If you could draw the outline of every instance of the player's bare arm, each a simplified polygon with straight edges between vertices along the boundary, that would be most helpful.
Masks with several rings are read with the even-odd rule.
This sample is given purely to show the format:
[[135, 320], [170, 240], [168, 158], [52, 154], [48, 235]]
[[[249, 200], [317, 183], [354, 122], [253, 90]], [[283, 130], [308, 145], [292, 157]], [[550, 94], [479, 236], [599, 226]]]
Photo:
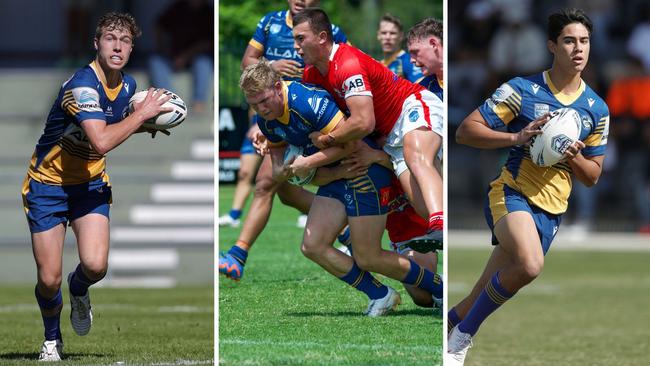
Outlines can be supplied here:
[[366, 167], [366, 169], [373, 164], [378, 164], [392, 170], [393, 168], [389, 155], [382, 150], [372, 148], [363, 141], [358, 141], [355, 146], [356, 148], [352, 153], [342, 160], [342, 163], [346, 165], [348, 169], [353, 170]]
[[477, 148], [486, 149], [494, 149], [530, 143], [531, 138], [542, 133], [540, 127], [549, 121], [549, 115], [546, 114], [531, 122], [519, 132], [513, 133], [498, 131], [491, 129], [485, 120], [476, 108], [472, 113], [465, 118], [459, 127], [456, 133], [456, 142], [462, 144]]
[[335, 146], [321, 150], [309, 156], [298, 156], [290, 166], [293, 175], [301, 176], [307, 175], [312, 169], [324, 166], [337, 161], [350, 154], [355, 149], [355, 145], [353, 142]]
[[285, 181], [292, 176], [290, 167], [289, 169], [290, 164], [284, 164], [284, 154], [286, 149], [288, 145], [284, 145], [276, 147], [270, 147], [270, 153], [272, 165], [272, 179], [277, 182], [281, 182]]
[[316, 146], [322, 149], [336, 144], [340, 144], [354, 140], [361, 139], [374, 131], [375, 127], [375, 121], [373, 99], [369, 96], [354, 96], [346, 98], [346, 104], [350, 112], [350, 117], [347, 118], [346, 123], [339, 123], [336, 128], [326, 135], [319, 135], [317, 134], [312, 136], [312, 142]]
[[[303, 68], [301, 68], [300, 63], [294, 60], [283, 59], [281, 60], [274, 60], [270, 63], [272, 68], [283, 76], [294, 78], [302, 78]], [[263, 56], [263, 51], [256, 48], [250, 45], [248, 45], [243, 56], [241, 66], [241, 70], [252, 64], [258, 63]]]
[[[581, 141], [577, 141], [568, 149], [573, 150], [572, 154], [576, 154], [567, 160], [572, 169], [574, 176], [583, 184], [588, 187], [590, 187], [596, 184], [602, 172], [602, 169], [605, 156], [601, 155], [592, 157], [586, 157], [579, 152], [585, 145]], [[581, 146], [577, 152], [575, 152], [577, 146], [575, 145]]]
[[123, 120], [121, 122], [108, 125], [105, 121], [94, 119], [84, 120], [80, 125], [88, 137], [90, 144], [97, 153], [104, 155], [119, 145], [138, 129], [147, 120], [156, 116], [162, 112], [168, 112], [173, 110], [162, 105], [169, 100], [172, 96], [162, 96], [162, 90], [156, 91], [152, 88], [150, 88], [146, 97], [143, 101], [134, 105], [135, 111]]

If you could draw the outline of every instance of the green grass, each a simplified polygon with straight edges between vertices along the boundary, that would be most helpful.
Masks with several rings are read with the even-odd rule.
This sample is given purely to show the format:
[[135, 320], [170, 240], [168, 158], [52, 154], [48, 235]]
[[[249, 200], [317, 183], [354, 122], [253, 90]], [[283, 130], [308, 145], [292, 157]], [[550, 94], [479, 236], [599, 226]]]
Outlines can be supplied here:
[[[196, 288], [184, 287], [172, 289], [120, 289], [92, 288], [91, 294], [94, 316], [93, 328], [89, 334], [83, 337], [77, 336], [71, 328], [69, 318], [69, 302], [67, 289], [64, 289], [64, 308], [61, 319], [65, 360], [56, 365], [114, 365], [121, 361], [125, 365], [176, 365], [186, 361], [195, 364], [210, 364], [213, 359], [213, 291], [211, 287]], [[0, 287], [0, 344], [0, 365], [35, 365], [43, 338], [42, 320], [34, 298], [32, 286]]]
[[[513, 365], [573, 365], [606, 366], [647, 365], [650, 361], [647, 351], [650, 346], [650, 314], [647, 310], [650, 302], [650, 272], [648, 268], [650, 253], [593, 253], [581, 251], [555, 251], [551, 250], [547, 256], [543, 274], [490, 317], [483, 325], [474, 340], [474, 346], [468, 354], [466, 366], [490, 365], [508, 366]], [[489, 255], [489, 250], [451, 249], [449, 255], [450, 281], [449, 288], [450, 305], [454, 304], [467, 294], [480, 274]]]
[[[283, 206], [276, 198], [271, 219], [252, 250], [248, 259], [243, 280], [236, 283], [221, 277], [219, 283], [219, 361], [221, 365], [367, 365], [437, 365], [441, 364], [442, 318], [433, 316], [431, 310], [416, 307], [399, 283], [382, 277], [382, 282], [399, 290], [403, 301], [397, 312], [385, 317], [372, 319], [361, 315], [367, 305], [367, 297], [331, 276], [301, 254], [299, 248], [303, 230], [295, 227], [297, 211]], [[237, 238], [238, 229], [225, 228], [220, 230], [220, 250], [227, 250]], [[232, 199], [233, 187], [225, 186], [220, 188], [220, 212], [227, 212]]]

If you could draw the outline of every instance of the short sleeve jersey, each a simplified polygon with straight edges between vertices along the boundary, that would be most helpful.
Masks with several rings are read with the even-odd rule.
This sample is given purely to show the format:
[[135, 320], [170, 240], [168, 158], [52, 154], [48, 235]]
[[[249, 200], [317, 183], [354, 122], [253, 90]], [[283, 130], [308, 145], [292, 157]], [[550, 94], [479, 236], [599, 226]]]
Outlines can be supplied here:
[[321, 75], [318, 69], [312, 66], [306, 67], [303, 77], [304, 81], [322, 86], [332, 95], [342, 110], [347, 110], [345, 99], [354, 96], [369, 96], [373, 98], [374, 112], [376, 125], [375, 130], [385, 136], [389, 134], [401, 114], [404, 101], [410, 96], [424, 89], [421, 85], [414, 84], [396, 75], [378, 61], [354, 47], [346, 44], [335, 44], [330, 55], [329, 68], [327, 75]]
[[312, 143], [308, 136], [311, 132], [318, 131], [325, 134], [331, 131], [344, 116], [332, 98], [324, 89], [298, 82], [285, 82], [283, 87], [284, 99], [284, 112], [277, 120], [266, 120], [256, 115], [255, 120], [261, 131], [267, 138], [272, 146], [279, 146], [286, 142], [295, 146], [303, 147], [306, 155], [310, 155], [319, 150]]
[[[582, 80], [580, 89], [571, 95], [561, 94], [551, 81], [547, 71], [527, 77], [517, 77], [501, 85], [479, 108], [480, 113], [491, 128], [496, 129], [505, 127], [508, 132], [518, 132], [533, 120], [549, 112], [565, 107], [570, 107], [580, 114], [582, 122], [579, 139], [587, 145], [581, 152], [586, 157], [604, 155], [608, 139], [609, 123], [609, 113], [607, 104]], [[529, 146], [517, 145], [510, 149], [507, 161], [498, 179], [510, 187], [523, 194], [530, 203], [552, 214], [561, 214], [566, 211], [572, 183], [571, 178], [572, 168], [565, 162], [556, 164], [550, 167], [539, 167], [531, 161]]]
[[92, 63], [78, 71], [62, 85], [48, 116], [43, 133], [36, 146], [28, 171], [30, 177], [42, 183], [56, 185], [69, 185], [85, 183], [101, 177], [108, 181], [108, 177], [105, 171], [105, 157], [94, 151], [81, 125], [86, 120], [102, 120], [109, 124], [120, 122], [127, 114], [129, 100], [136, 90], [136, 81], [130, 76], [122, 73], [122, 82], [114, 89], [107, 88], [96, 73], [96, 65]]
[[[304, 62], [294, 48], [294, 41], [292, 31], [293, 25], [289, 10], [267, 13], [259, 22], [252, 38], [249, 42], [249, 45], [263, 52], [265, 58], [271, 61], [287, 59], [296, 61], [300, 63], [301, 67], [305, 67]], [[347, 38], [343, 31], [336, 25], [332, 25], [332, 30], [334, 42], [339, 43], [343, 43], [347, 42]], [[296, 80], [298, 79], [284, 78], [288, 80]]]
[[421, 85], [433, 93], [437, 96], [443, 101], [443, 91], [442, 82], [435, 75], [431, 75], [422, 78], [417, 83]]
[[410, 62], [410, 55], [403, 50], [400, 51], [388, 59], [381, 60], [381, 63], [386, 66], [390, 70], [397, 75], [406, 79], [414, 83], [415, 83], [424, 76], [423, 75], [419, 67]]

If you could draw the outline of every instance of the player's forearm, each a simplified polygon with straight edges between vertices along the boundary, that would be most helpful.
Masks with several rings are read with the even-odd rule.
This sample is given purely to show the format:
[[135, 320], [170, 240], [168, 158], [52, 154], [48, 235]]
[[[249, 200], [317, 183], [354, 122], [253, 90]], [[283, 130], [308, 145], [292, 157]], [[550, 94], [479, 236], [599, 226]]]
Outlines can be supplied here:
[[350, 116], [345, 122], [338, 125], [337, 128], [330, 132], [329, 135], [334, 139], [335, 143], [340, 144], [346, 143], [355, 140], [361, 139], [374, 131], [375, 124], [374, 119], [370, 122], [354, 116]]
[[572, 169], [574, 176], [583, 184], [589, 188], [597, 183], [602, 172], [602, 167], [600, 162], [585, 158], [582, 154], [578, 154], [576, 157], [568, 161], [568, 162]]
[[88, 137], [91, 145], [98, 154], [104, 155], [121, 144], [123, 142], [139, 128], [145, 120], [141, 114], [136, 111], [118, 123], [110, 124], [100, 124], [96, 123], [92, 125], [88, 124], [84, 126], [85, 121], [82, 122], [82, 126]]
[[304, 164], [305, 168], [311, 169], [321, 167], [337, 161], [350, 154], [352, 150], [353, 145], [350, 143], [342, 145], [334, 146], [317, 152], [304, 158]]
[[344, 178], [344, 171], [342, 166], [338, 166], [336, 167], [322, 167], [318, 168], [315, 174], [310, 183], [311, 184], [317, 186], [322, 186], [330, 183], [337, 180]]
[[259, 62], [261, 57], [263, 56], [263, 52], [257, 49], [249, 44], [246, 49], [241, 63], [241, 70], [243, 70], [248, 66]]
[[482, 149], [494, 149], [508, 147], [515, 145], [517, 136], [515, 133], [502, 132], [493, 130], [480, 122], [467, 117], [460, 125], [456, 132], [456, 142], [460, 144]]

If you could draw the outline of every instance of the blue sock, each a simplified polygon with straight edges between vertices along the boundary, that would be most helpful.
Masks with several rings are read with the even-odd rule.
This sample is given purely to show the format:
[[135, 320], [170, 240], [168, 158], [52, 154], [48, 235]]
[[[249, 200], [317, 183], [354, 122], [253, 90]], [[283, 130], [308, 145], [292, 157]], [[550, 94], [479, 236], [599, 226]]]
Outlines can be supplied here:
[[351, 237], [350, 230], [349, 226], [346, 226], [342, 234], [338, 235], [338, 240], [341, 244], [346, 245], [350, 245], [351, 243]]
[[248, 253], [247, 251], [235, 245], [233, 245], [229, 251], [227, 252], [243, 265], [245, 264], [247, 259]]
[[76, 296], [82, 296], [86, 294], [89, 287], [94, 284], [100, 281], [102, 279], [93, 280], [87, 277], [83, 272], [81, 264], [78, 264], [72, 277], [70, 281], [69, 288], [71, 293]]
[[448, 332], [451, 332], [452, 329], [461, 322], [461, 320], [454, 307], [448, 312]]
[[468, 333], [473, 336], [477, 332], [479, 327], [485, 319], [505, 302], [512, 297], [512, 294], [502, 287], [499, 281], [497, 271], [493, 276], [481, 293], [467, 315], [458, 325], [458, 329], [464, 333]]
[[439, 275], [432, 272], [420, 266], [412, 260], [409, 260], [411, 264], [410, 270], [402, 282], [409, 285], [412, 285], [425, 290], [437, 298], [442, 298], [443, 294], [443, 285], [442, 280]]
[[234, 220], [236, 220], [240, 218], [242, 213], [242, 210], [231, 209], [229, 212], [229, 216]]
[[[56, 315], [47, 317], [41, 314], [42, 316], [44, 327], [44, 334], [45, 340], [49, 340], [62, 339], [60, 327], [60, 310]], [[39, 307], [44, 310], [51, 310], [59, 307], [62, 303], [62, 293], [60, 289], [52, 299], [46, 299], [40, 294], [37, 287], [35, 289], [35, 294]]]
[[361, 270], [354, 261], [350, 271], [345, 275], [339, 278], [343, 281], [347, 283], [351, 286], [364, 293], [372, 300], [384, 297], [388, 292], [388, 288], [372, 276], [369, 272]]

